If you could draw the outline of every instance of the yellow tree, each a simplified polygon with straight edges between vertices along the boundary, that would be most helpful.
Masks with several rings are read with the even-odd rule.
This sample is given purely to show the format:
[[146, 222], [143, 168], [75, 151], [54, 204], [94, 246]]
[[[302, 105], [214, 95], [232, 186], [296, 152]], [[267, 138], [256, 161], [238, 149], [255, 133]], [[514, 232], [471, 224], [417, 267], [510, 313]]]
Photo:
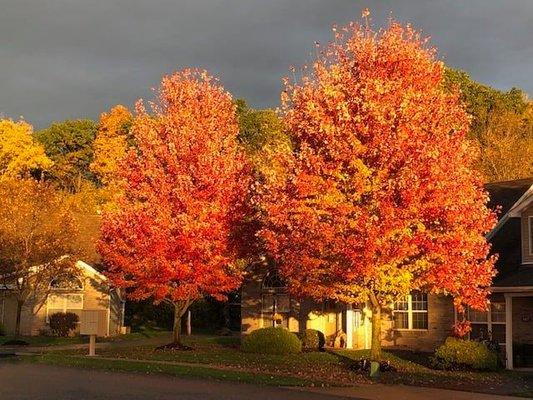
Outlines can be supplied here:
[[479, 168], [484, 174], [487, 180], [492, 181], [509, 180], [533, 176], [533, 106], [530, 102], [524, 113], [520, 114], [511, 111], [494, 113], [489, 120], [487, 129], [480, 136], [480, 149]]
[[118, 163], [122, 160], [126, 153], [128, 142], [129, 131], [132, 121], [132, 114], [124, 105], [117, 105], [108, 112], [101, 113], [97, 135], [93, 144], [94, 154], [94, 160], [90, 166], [91, 170], [100, 180], [105, 185], [109, 185], [115, 178]]
[[32, 316], [36, 314], [45, 302], [49, 292], [51, 280], [68, 274], [76, 274], [74, 263], [79, 252], [76, 243], [77, 227], [69, 203], [63, 195], [45, 182], [38, 182], [32, 179], [9, 179], [5, 178], [0, 181], [0, 285], [7, 289], [7, 295], [14, 297], [17, 303], [16, 325], [15, 332], [20, 333], [21, 312], [24, 306], [28, 306]]
[[20, 121], [16, 122], [9, 119], [4, 119], [0, 121], [0, 180], [8, 178], [21, 177], [26, 177], [33, 173], [38, 173], [48, 169], [54, 164], [46, 155], [43, 147], [34, 140], [32, 126], [24, 121]]

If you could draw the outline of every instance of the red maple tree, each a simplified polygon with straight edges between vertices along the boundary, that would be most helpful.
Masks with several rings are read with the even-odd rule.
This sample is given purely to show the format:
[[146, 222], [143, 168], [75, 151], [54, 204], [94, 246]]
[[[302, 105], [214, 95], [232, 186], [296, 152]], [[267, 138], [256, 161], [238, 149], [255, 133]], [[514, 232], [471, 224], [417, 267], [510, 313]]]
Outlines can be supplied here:
[[310, 69], [304, 68], [300, 82], [285, 81], [286, 89], [282, 96], [285, 122], [294, 142], [294, 152], [283, 160], [287, 174], [280, 174], [263, 185], [259, 201], [262, 208], [264, 227], [261, 233], [269, 250], [275, 257], [293, 293], [319, 299], [334, 299], [349, 303], [368, 303], [373, 313], [372, 359], [381, 358], [381, 312], [394, 301], [416, 289], [453, 296], [456, 307], [485, 308], [487, 291], [494, 273], [494, 258], [488, 257], [489, 247], [484, 236], [495, 224], [495, 215], [486, 206], [488, 197], [479, 174], [471, 168], [476, 153], [466, 138], [469, 127], [469, 118], [456, 92], [443, 89], [443, 64], [436, 59], [436, 53], [412, 27], [393, 22], [385, 29], [374, 32], [367, 23], [353, 23], [342, 29], [335, 29], [335, 41], [322, 51]]
[[128, 289], [129, 298], [136, 300], [150, 298], [157, 302], [170, 302], [175, 308], [174, 331], [174, 343], [180, 345], [180, 322], [182, 316], [192, 302], [205, 296], [221, 299], [241, 284], [242, 272], [238, 258], [237, 238], [234, 233], [244, 215], [249, 184], [248, 169], [237, 142], [238, 129], [232, 97], [206, 71], [185, 70], [163, 78], [158, 92], [157, 103], [151, 105], [152, 113], [147, 112], [142, 102], [138, 101], [132, 129], [135, 145], [128, 153], [120, 167], [123, 193], [116, 206], [104, 214], [100, 241], [98, 247], [108, 269], [108, 274], [118, 286]]

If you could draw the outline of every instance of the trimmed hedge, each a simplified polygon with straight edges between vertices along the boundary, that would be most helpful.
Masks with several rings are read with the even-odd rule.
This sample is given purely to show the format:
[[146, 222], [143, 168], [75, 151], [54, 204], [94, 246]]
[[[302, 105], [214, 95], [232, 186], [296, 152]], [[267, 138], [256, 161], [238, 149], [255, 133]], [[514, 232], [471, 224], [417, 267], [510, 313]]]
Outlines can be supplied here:
[[69, 336], [70, 332], [74, 330], [79, 319], [78, 315], [74, 313], [70, 312], [63, 313], [61, 312], [52, 314], [49, 318], [50, 329], [55, 336], [65, 337]]
[[449, 337], [436, 351], [432, 360], [433, 366], [440, 369], [455, 370], [466, 370], [470, 369], [479, 370], [497, 370], [499, 365], [498, 362], [498, 355], [492, 351], [483, 343], [475, 341]]
[[302, 349], [302, 344], [296, 335], [281, 327], [270, 327], [256, 330], [252, 332], [243, 339], [241, 346], [241, 350], [248, 353], [271, 354], [275, 354], [280, 355], [300, 353]]
[[325, 343], [325, 338], [324, 334], [320, 331], [315, 329], [307, 329], [299, 336], [302, 342], [302, 346], [304, 350], [319, 351], [323, 350]]

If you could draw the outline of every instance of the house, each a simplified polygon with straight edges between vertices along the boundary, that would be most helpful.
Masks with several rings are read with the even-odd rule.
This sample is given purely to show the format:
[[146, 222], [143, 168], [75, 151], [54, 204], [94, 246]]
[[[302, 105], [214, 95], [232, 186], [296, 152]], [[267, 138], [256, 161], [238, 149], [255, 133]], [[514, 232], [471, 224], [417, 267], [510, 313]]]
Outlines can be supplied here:
[[[105, 336], [120, 334], [124, 325], [124, 308], [125, 302], [122, 298], [119, 291], [110, 285], [107, 278], [90, 265], [80, 260], [76, 264], [78, 274], [58, 279], [51, 279], [48, 294], [38, 295], [34, 297], [46, 299], [43, 301], [29, 301], [23, 306], [21, 316], [21, 335], [37, 335], [49, 330], [49, 317], [53, 314], [59, 312], [71, 312], [77, 314], [81, 322], [83, 310], [99, 310], [99, 319], [98, 336]], [[10, 289], [10, 285], [0, 285], [0, 321], [6, 334], [15, 334], [17, 303]]]
[[[490, 312], [468, 311], [468, 318], [472, 324], [471, 339], [490, 338], [500, 344], [507, 368], [511, 369], [516, 366], [533, 366], [533, 291], [533, 178], [488, 184], [486, 188], [491, 196], [490, 207], [501, 207], [499, 223], [488, 235], [495, 253], [499, 254], [497, 265], [498, 273], [494, 280], [490, 298]], [[282, 280], [271, 263], [265, 260], [252, 266], [242, 288], [241, 331], [246, 334], [258, 328], [276, 325], [283, 326], [295, 332], [311, 329], [318, 329], [325, 334], [328, 345], [342, 345], [350, 348], [365, 349], [370, 347], [371, 335], [371, 313], [367, 305], [347, 305], [330, 302], [318, 303], [311, 300], [297, 301], [291, 298]], [[414, 292], [403, 299], [398, 299], [382, 318], [382, 346], [387, 347], [403, 348], [421, 351], [432, 351], [450, 336], [457, 318], [451, 297], [427, 294], [422, 292]]]
[[[81, 323], [82, 310], [92, 310], [99, 311], [99, 319], [98, 336], [109, 336], [120, 334], [123, 330], [124, 323], [125, 301], [121, 295], [120, 291], [111, 285], [106, 276], [100, 273], [94, 266], [100, 263], [100, 257], [96, 250], [95, 243], [100, 231], [100, 215], [80, 214], [76, 218], [79, 228], [79, 234], [72, 238], [83, 255], [84, 260], [78, 260], [76, 264], [77, 274], [68, 278], [52, 279], [46, 294], [33, 296], [37, 299], [45, 299], [45, 301], [30, 301], [23, 307], [21, 317], [21, 335], [36, 335], [46, 332], [49, 328], [49, 316], [57, 312], [72, 312], [78, 314]], [[4, 286], [0, 285], [0, 322], [4, 328], [6, 334], [13, 334], [15, 330], [17, 305], [8, 285]]]
[[[82, 310], [99, 310], [99, 319], [98, 336], [107, 336], [120, 334], [124, 325], [124, 310], [125, 302], [122, 298], [119, 291], [110, 285], [107, 278], [90, 265], [80, 260], [76, 264], [76, 269], [80, 272], [75, 275], [50, 280], [49, 293], [34, 297], [46, 299], [43, 301], [29, 301], [23, 306], [21, 316], [21, 335], [39, 335], [49, 330], [49, 317], [53, 314], [59, 312], [71, 312], [77, 314], [81, 320], [83, 316]], [[8, 285], [0, 285], [0, 321], [6, 334], [15, 334], [17, 303]]]

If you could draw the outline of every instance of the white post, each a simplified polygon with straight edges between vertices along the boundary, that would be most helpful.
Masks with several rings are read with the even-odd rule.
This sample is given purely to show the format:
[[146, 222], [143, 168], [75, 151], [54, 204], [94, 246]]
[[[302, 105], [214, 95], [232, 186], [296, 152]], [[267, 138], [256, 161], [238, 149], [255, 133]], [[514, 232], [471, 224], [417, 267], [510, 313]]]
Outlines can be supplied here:
[[354, 312], [351, 304], [347, 304], [346, 315], [346, 348], [351, 349], [353, 348], [353, 339], [354, 317]]
[[506, 324], [506, 343], [505, 347], [506, 355], [506, 369], [513, 369], [513, 339], [512, 324], [513, 320], [512, 315], [512, 298], [511, 294], [505, 293], [505, 302]]
[[95, 351], [96, 335], [92, 334], [90, 335], [89, 348], [89, 356], [95, 356]]
[[187, 335], [191, 335], [192, 331], [191, 324], [191, 312], [192, 311], [188, 310], [187, 317]]

